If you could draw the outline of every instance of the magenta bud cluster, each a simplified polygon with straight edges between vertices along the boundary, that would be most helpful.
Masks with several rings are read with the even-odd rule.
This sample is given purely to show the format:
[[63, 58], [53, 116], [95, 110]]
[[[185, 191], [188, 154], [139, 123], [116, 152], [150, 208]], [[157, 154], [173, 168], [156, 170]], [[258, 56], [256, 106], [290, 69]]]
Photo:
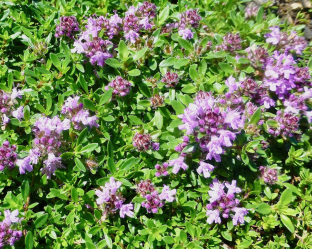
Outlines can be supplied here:
[[9, 141], [4, 141], [2, 145], [2, 147], [0, 147], [0, 171], [4, 170], [5, 167], [7, 167], [10, 169], [14, 168], [15, 164], [15, 162], [17, 159], [16, 146], [17, 145], [10, 145]]

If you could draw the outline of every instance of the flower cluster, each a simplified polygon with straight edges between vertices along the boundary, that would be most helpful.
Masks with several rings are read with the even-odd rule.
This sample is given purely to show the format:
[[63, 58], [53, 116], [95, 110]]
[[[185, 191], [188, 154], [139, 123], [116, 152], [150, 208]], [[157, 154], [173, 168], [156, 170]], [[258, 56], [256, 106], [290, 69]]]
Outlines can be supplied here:
[[168, 174], [168, 173], [167, 169], [169, 165], [167, 164], [169, 163], [163, 163], [163, 165], [157, 164], [156, 163], [155, 168], [157, 171], [155, 174], [156, 177], [165, 176], [169, 175]]
[[132, 86], [130, 82], [124, 79], [120, 76], [118, 76], [107, 85], [109, 86], [105, 86], [105, 90], [108, 91], [111, 87], [113, 90], [113, 92], [112, 95], [114, 99], [116, 96], [120, 96], [122, 97], [128, 94], [129, 94], [131, 87]]
[[2, 145], [2, 147], [0, 147], [0, 171], [4, 170], [5, 167], [7, 167], [10, 169], [14, 168], [16, 159], [17, 159], [16, 146], [17, 145], [10, 145], [9, 141], [4, 141]]
[[59, 25], [57, 25], [56, 30], [55, 37], [59, 37], [64, 35], [70, 38], [70, 39], [74, 39], [75, 32], [80, 31], [79, 26], [79, 25], [75, 16], [62, 16], [59, 21], [60, 21]]
[[[235, 193], [240, 193], [241, 189], [236, 186], [236, 182], [234, 179], [230, 185], [228, 182], [222, 183], [221, 184], [218, 180], [214, 179], [212, 184], [210, 185], [210, 189], [208, 192], [210, 198], [209, 201], [210, 202], [206, 207], [207, 209], [206, 214], [208, 217], [207, 221], [209, 224], [216, 223], [221, 223], [221, 219], [220, 215], [226, 219], [231, 217], [233, 221], [233, 225], [237, 225], [239, 223], [244, 224], [244, 216], [248, 213], [247, 209], [238, 207], [238, 204], [241, 202], [235, 198]], [[226, 193], [224, 189], [226, 187], [227, 191]]]
[[160, 96], [159, 94], [155, 94], [154, 96], [150, 98], [151, 105], [154, 109], [158, 108], [158, 107], [163, 105], [164, 101], [164, 96]]
[[33, 148], [29, 151], [29, 155], [23, 159], [19, 159], [16, 163], [19, 167], [20, 174], [24, 174], [28, 171], [33, 171], [33, 165], [37, 164], [40, 158], [48, 158], [43, 162], [46, 167], [41, 169], [42, 173], [46, 174], [47, 178], [51, 178], [51, 175], [54, 175], [57, 168], [61, 168], [65, 167], [61, 163], [60, 152], [61, 147], [63, 143], [62, 136], [62, 131], [70, 129], [70, 120], [65, 118], [62, 122], [57, 115], [51, 119], [47, 117], [41, 117], [37, 119], [34, 125], [33, 132], [35, 136], [33, 143]]
[[8, 116], [12, 115], [14, 117], [20, 119], [23, 117], [23, 107], [21, 106], [14, 110], [14, 107], [16, 103], [16, 98], [21, 98], [21, 96], [23, 92], [21, 91], [19, 91], [15, 88], [13, 88], [11, 93], [7, 93], [2, 90], [0, 90], [0, 114], [2, 121], [4, 125], [8, 123], [10, 120]]
[[104, 220], [105, 220], [108, 215], [115, 214], [118, 209], [120, 213], [120, 217], [123, 218], [126, 216], [133, 217], [134, 213], [132, 212], [133, 208], [133, 204], [132, 203], [128, 204], [123, 204], [125, 200], [120, 192], [121, 191], [118, 191], [122, 184], [121, 182], [117, 181], [116, 182], [114, 177], [111, 177], [108, 184], [107, 182], [104, 187], [101, 186], [102, 190], [96, 190], [95, 193], [98, 197], [96, 201], [98, 205], [100, 205], [103, 211], [102, 215]]
[[277, 46], [277, 49], [286, 53], [290, 52], [288, 51], [293, 51], [298, 54], [301, 55], [303, 50], [307, 47], [308, 44], [304, 37], [302, 37], [298, 36], [296, 32], [292, 31], [290, 35], [287, 34], [287, 32], [282, 32], [279, 27], [271, 27], [270, 29], [272, 32], [265, 34], [266, 40], [266, 42]]
[[198, 28], [200, 20], [202, 19], [198, 12], [198, 9], [190, 9], [188, 10], [187, 10], [180, 15], [180, 21], [174, 26], [177, 26], [179, 31], [178, 30], [179, 35], [183, 37], [183, 39], [192, 39], [194, 35], [192, 31], [191, 32], [191, 28]]
[[151, 136], [148, 134], [144, 134], [136, 133], [134, 137], [133, 138], [133, 146], [136, 147], [138, 151], [146, 151], [150, 149], [158, 151], [159, 149], [159, 143], [153, 142], [151, 140]]
[[82, 130], [85, 126], [89, 126], [90, 128], [95, 127], [99, 127], [98, 123], [95, 122], [99, 119], [95, 116], [90, 116], [89, 112], [87, 109], [83, 108], [83, 103], [79, 103], [79, 96], [77, 96], [73, 98], [71, 97], [67, 98], [67, 99], [64, 104], [63, 104], [61, 113], [66, 115], [65, 116], [74, 124], [74, 129]]
[[308, 69], [299, 69], [295, 64], [294, 58], [290, 54], [280, 53], [277, 51], [275, 51], [272, 57], [268, 58], [265, 68], [264, 86], [268, 87], [271, 91], [276, 93], [280, 99], [284, 99], [284, 98], [288, 97], [291, 90], [297, 87], [297, 84], [301, 86], [310, 78], [310, 74], [304, 73]]
[[169, 71], [168, 70], [164, 76], [161, 81], [166, 84], [166, 88], [173, 88], [177, 85], [179, 81], [179, 77], [177, 73]]
[[227, 33], [223, 38], [223, 43], [215, 47], [215, 50], [218, 51], [226, 51], [233, 52], [242, 48], [241, 45], [242, 41], [239, 33], [234, 34], [232, 33]]
[[273, 121], [273, 125], [269, 122], [267, 122], [268, 126], [268, 132], [273, 135], [276, 136], [291, 137], [298, 131], [299, 127], [299, 119], [298, 115], [289, 112], [281, 111], [277, 111], [277, 114], [275, 119], [270, 119], [270, 121]]
[[148, 213], [157, 213], [159, 208], [163, 207], [165, 203], [164, 201], [173, 202], [175, 198], [173, 197], [176, 193], [176, 189], [172, 190], [168, 187], [169, 186], [164, 185], [161, 195], [156, 191], [154, 186], [149, 179], [145, 181], [141, 181], [141, 182], [137, 184], [137, 192], [142, 195], [145, 199], [142, 203], [142, 207], [146, 208]]
[[221, 105], [219, 101], [208, 94], [204, 98], [202, 93], [198, 98], [196, 98], [194, 103], [192, 103], [184, 110], [184, 114], [178, 116], [184, 124], [179, 126], [179, 130], [186, 130], [186, 135], [193, 135], [201, 148], [205, 152], [207, 152], [206, 159], [210, 160], [214, 159], [218, 162], [222, 161], [220, 155], [225, 153], [224, 147], [231, 147], [236, 136], [235, 132], [243, 127], [244, 123], [244, 119], [241, 114], [241, 113], [228, 107], [226, 108]]
[[22, 236], [22, 231], [16, 230], [16, 228], [15, 228], [17, 224], [20, 220], [22, 220], [17, 217], [19, 213], [17, 209], [12, 212], [11, 213], [9, 209], [4, 211], [5, 219], [1, 222], [0, 223], [0, 248], [2, 248], [6, 245], [14, 246], [15, 242], [19, 240]]
[[268, 167], [260, 166], [259, 168], [261, 175], [261, 177], [264, 181], [265, 182], [269, 184], [275, 184], [273, 183], [277, 182], [278, 178], [278, 174], [277, 169], [272, 169]]

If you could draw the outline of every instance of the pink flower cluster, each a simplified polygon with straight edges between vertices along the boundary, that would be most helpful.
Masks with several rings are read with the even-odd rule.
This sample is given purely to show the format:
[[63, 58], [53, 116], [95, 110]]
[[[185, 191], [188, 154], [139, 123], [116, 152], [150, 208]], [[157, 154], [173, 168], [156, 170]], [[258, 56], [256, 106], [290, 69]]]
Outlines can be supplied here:
[[164, 201], [173, 202], [175, 198], [174, 199], [174, 195], [176, 195], [176, 189], [171, 190], [168, 186], [164, 185], [163, 189], [161, 194], [160, 194], [156, 191], [154, 186], [149, 179], [145, 181], [141, 181], [141, 182], [137, 184], [137, 192], [141, 194], [146, 200], [141, 203], [142, 207], [146, 208], [148, 213], [157, 213], [159, 208], [163, 207], [165, 203]]
[[60, 21], [59, 25], [57, 25], [56, 30], [55, 37], [59, 37], [64, 35], [70, 38], [70, 39], [74, 39], [75, 32], [80, 31], [79, 26], [79, 24], [75, 16], [62, 16], [59, 21]]
[[0, 223], [0, 248], [2, 248], [7, 245], [14, 246], [15, 242], [19, 240], [22, 236], [22, 231], [16, 230], [16, 226], [19, 221], [21, 221], [22, 220], [17, 217], [19, 213], [17, 209], [11, 213], [10, 210], [4, 210], [5, 219], [1, 222]]
[[106, 183], [104, 187], [101, 186], [102, 190], [96, 190], [95, 193], [98, 197], [96, 201], [99, 206], [100, 204], [103, 211], [102, 216], [103, 214], [104, 220], [108, 215], [115, 214], [117, 210], [119, 210], [120, 216], [123, 219], [126, 215], [132, 218], [134, 214], [132, 210], [133, 210], [133, 205], [132, 203], [128, 204], [123, 204], [125, 200], [126, 199], [122, 197], [122, 194], [118, 191], [122, 184], [121, 182], [117, 181], [116, 182], [114, 177], [111, 177], [108, 183]]
[[33, 131], [35, 138], [33, 144], [33, 148], [29, 151], [29, 155], [23, 159], [19, 159], [16, 163], [19, 167], [20, 174], [25, 174], [28, 170], [30, 173], [33, 169], [33, 165], [37, 164], [41, 158], [42, 159], [47, 158], [47, 160], [43, 161], [45, 167], [41, 169], [42, 173], [47, 175], [47, 178], [51, 178], [51, 175], [54, 175], [57, 168], [65, 168], [61, 163], [61, 158], [57, 156], [61, 154], [60, 150], [63, 143], [62, 135], [62, 131], [70, 129], [70, 120], [68, 119], [61, 120], [56, 116], [51, 119], [47, 117], [41, 117], [37, 119], [34, 125]]
[[120, 76], [118, 76], [107, 85], [109, 86], [105, 86], [105, 90], [108, 91], [111, 87], [113, 90], [113, 98], [117, 97], [118, 96], [122, 97], [128, 94], [129, 94], [131, 87], [132, 86], [130, 82], [124, 79]]
[[[210, 202], [206, 207], [207, 209], [206, 214], [208, 217], [207, 221], [209, 224], [216, 223], [221, 223], [221, 219], [220, 215], [226, 219], [231, 217], [233, 221], [233, 225], [235, 226], [239, 223], [244, 224], [244, 216], [249, 212], [244, 208], [238, 207], [239, 200], [235, 198], [235, 194], [241, 192], [241, 189], [236, 186], [236, 182], [234, 179], [231, 184], [227, 183], [229, 182], [221, 183], [215, 178], [210, 186], [210, 190], [208, 192], [210, 198], [209, 201]], [[227, 188], [227, 192], [224, 191], [225, 186]]]
[[2, 122], [5, 126], [10, 121], [9, 116], [13, 115], [12, 116], [20, 120], [23, 116], [23, 106], [21, 106], [16, 109], [15, 110], [15, 106], [17, 103], [16, 98], [20, 98], [23, 93], [22, 91], [19, 91], [15, 88], [13, 88], [11, 93], [7, 93], [2, 90], [0, 90], [0, 116], [2, 120]]
[[138, 151], [146, 151], [150, 149], [158, 151], [159, 149], [159, 143], [153, 142], [152, 143], [151, 136], [148, 134], [144, 134], [136, 133], [134, 137], [133, 138], [133, 146], [137, 148]]
[[78, 130], [82, 130], [85, 126], [89, 126], [90, 128], [95, 127], [95, 128], [99, 127], [98, 123], [96, 121], [99, 119], [95, 116], [90, 116], [90, 114], [88, 110], [84, 108], [83, 107], [83, 103], [79, 103], [79, 96], [77, 96], [73, 98], [71, 97], [67, 98], [67, 99], [64, 104], [63, 104], [61, 113], [66, 115], [65, 116], [74, 124], [74, 128]]
[[2, 147], [0, 147], [0, 171], [4, 170], [5, 167], [7, 167], [10, 169], [14, 168], [15, 164], [15, 162], [17, 159], [16, 146], [17, 145], [10, 145], [9, 141], [4, 141], [2, 145]]

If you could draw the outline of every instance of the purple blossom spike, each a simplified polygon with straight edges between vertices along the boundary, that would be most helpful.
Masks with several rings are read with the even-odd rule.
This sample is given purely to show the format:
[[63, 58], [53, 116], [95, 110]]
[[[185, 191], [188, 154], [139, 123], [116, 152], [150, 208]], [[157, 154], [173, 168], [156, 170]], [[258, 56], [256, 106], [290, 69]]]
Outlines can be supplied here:
[[184, 161], [185, 158], [181, 156], [176, 159], [170, 160], [169, 162], [169, 166], [173, 166], [172, 173], [176, 174], [178, 173], [180, 169], [187, 170], [188, 166], [187, 165]]
[[156, 164], [155, 167], [155, 168], [157, 171], [155, 174], [156, 177], [165, 176], [169, 175], [168, 174], [168, 173], [167, 169], [169, 165], [167, 164], [169, 163], [163, 163], [163, 165]]
[[272, 184], [276, 183], [278, 180], [278, 173], [277, 169], [272, 169], [268, 167], [260, 166], [259, 169], [261, 173], [261, 177], [264, 181], [265, 182], [271, 185]]
[[132, 213], [133, 208], [133, 204], [131, 202], [130, 204], [126, 204], [122, 205], [122, 207], [120, 209], [120, 217], [122, 218], [126, 217], [124, 216], [126, 215], [130, 217], [133, 217], [134, 215], [133, 211]]
[[212, 172], [215, 167], [212, 165], [208, 163], [206, 163], [202, 161], [200, 161], [199, 166], [197, 169], [197, 173], [199, 174], [203, 174], [205, 178], [209, 178], [210, 176], [210, 172]]
[[170, 188], [168, 186], [164, 185], [162, 192], [159, 196], [159, 197], [161, 200], [165, 200], [169, 202], [173, 202], [175, 199], [174, 195], [176, 195], [176, 189], [170, 190]]
[[178, 34], [184, 39], [188, 40], [193, 38], [193, 32], [188, 28], [184, 28], [186, 29], [182, 29], [178, 31]]
[[70, 39], [74, 39], [75, 32], [80, 31], [79, 26], [79, 25], [75, 16], [61, 16], [59, 22], [60, 22], [58, 26], [57, 24], [56, 30], [55, 37], [66, 36], [70, 38]]
[[41, 172], [44, 174], [46, 174], [48, 179], [51, 179], [51, 175], [55, 175], [55, 171], [59, 168], [65, 168], [65, 166], [61, 163], [61, 159], [60, 157], [56, 157], [53, 153], [49, 153], [48, 155], [48, 159], [43, 162], [45, 166], [45, 167], [41, 169]]
[[117, 97], [115, 96], [120, 96], [122, 97], [128, 94], [129, 94], [131, 87], [132, 86], [130, 82], [124, 79], [121, 76], [117, 76], [114, 80], [109, 83], [108, 86], [105, 87], [106, 92], [107, 91], [111, 88], [113, 89], [113, 98]]
[[17, 147], [15, 146], [17, 145], [10, 145], [9, 141], [4, 141], [2, 145], [2, 147], [0, 147], [0, 171], [4, 170], [5, 167], [8, 167], [9, 169], [13, 169], [15, 165], [15, 163], [17, 159], [17, 153], [15, 152]]

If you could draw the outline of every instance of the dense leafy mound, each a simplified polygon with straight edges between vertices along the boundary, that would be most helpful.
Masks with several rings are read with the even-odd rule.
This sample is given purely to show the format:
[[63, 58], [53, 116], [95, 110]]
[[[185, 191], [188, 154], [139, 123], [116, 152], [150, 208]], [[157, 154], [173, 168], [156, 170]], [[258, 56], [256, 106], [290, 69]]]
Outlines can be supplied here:
[[312, 161], [311, 134], [312, 113], [311, 62], [311, 48], [299, 32], [304, 27], [283, 25], [268, 6], [246, 8], [244, 1], [212, 0], [171, 3], [164, 1], [126, 3], [117, 1], [23, 1], [0, 2], [0, 80], [0, 107], [1, 125], [0, 146], [1, 194], [0, 209], [2, 213], [0, 247], [31, 248], [293, 248], [312, 248], [312, 237], [309, 230], [312, 225], [311, 206]]

